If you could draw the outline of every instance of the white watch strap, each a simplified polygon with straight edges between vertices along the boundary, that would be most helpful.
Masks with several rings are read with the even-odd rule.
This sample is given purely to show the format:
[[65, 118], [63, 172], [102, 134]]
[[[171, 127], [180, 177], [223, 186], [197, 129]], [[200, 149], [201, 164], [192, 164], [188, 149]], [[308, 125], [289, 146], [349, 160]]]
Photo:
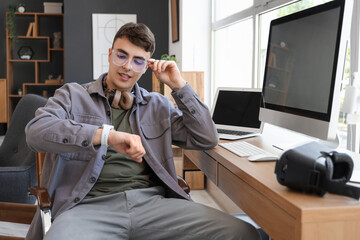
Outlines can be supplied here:
[[103, 130], [101, 136], [101, 145], [104, 146], [108, 147], [108, 138], [110, 130], [112, 130], [115, 128], [111, 125], [105, 124], [102, 125]]

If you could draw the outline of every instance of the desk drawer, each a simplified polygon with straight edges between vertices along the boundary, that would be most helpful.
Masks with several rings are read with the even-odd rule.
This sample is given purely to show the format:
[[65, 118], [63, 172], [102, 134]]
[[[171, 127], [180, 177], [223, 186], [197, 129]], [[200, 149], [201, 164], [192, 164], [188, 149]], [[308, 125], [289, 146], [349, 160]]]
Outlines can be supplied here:
[[211, 157], [209, 155], [202, 151], [189, 150], [185, 150], [184, 153], [185, 157], [191, 160], [207, 177], [208, 178], [215, 183], [216, 183], [216, 161]]
[[277, 240], [283, 240], [296, 239], [295, 235], [296, 231], [295, 223], [296, 223], [295, 219], [289, 215], [281, 208], [270, 200], [267, 196], [250, 186], [239, 177], [235, 175], [219, 163], [218, 170], [218, 187], [231, 199], [244, 211], [273, 238]]

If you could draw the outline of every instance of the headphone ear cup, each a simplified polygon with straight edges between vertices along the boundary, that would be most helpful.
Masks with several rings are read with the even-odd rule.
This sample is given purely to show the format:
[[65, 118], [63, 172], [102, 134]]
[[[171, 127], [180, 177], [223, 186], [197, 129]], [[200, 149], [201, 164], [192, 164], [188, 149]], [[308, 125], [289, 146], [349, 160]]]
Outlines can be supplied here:
[[121, 91], [116, 90], [115, 95], [114, 93], [114, 98], [111, 104], [112, 107], [115, 108], [120, 108], [120, 100], [122, 95]]
[[111, 90], [106, 93], [106, 97], [108, 98], [109, 104], [110, 104], [112, 108], [116, 108], [117, 109], [121, 108], [125, 110], [127, 110], [131, 108], [133, 104], [134, 99], [134, 95], [130, 92], [125, 91], [123, 92], [116, 90]]
[[122, 93], [119, 104], [120, 105], [122, 109], [127, 110], [131, 108], [133, 104], [134, 98], [133, 94], [129, 92], [122, 92]]

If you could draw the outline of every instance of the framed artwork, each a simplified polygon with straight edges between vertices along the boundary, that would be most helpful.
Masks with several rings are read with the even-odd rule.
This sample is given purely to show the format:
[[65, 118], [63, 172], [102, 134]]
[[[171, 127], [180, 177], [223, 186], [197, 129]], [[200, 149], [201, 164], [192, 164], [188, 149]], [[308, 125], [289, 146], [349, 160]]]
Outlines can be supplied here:
[[92, 13], [92, 28], [93, 64], [93, 79], [96, 80], [103, 73], [107, 72], [109, 66], [108, 62], [108, 58], [109, 48], [111, 48], [114, 36], [120, 27], [129, 22], [133, 22], [136, 23], [137, 19], [136, 14], [102, 14]]
[[173, 43], [179, 41], [179, 0], [171, 0], [171, 15], [172, 37], [172, 41]]

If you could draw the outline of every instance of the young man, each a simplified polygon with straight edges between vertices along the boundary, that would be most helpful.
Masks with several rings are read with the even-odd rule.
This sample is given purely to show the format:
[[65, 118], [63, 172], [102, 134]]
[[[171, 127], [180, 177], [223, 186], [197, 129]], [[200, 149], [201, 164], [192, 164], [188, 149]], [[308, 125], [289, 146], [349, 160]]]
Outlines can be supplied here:
[[[82, 85], [74, 83], [66, 84], [55, 93], [54, 97], [50, 98], [46, 106], [38, 110], [34, 119], [26, 127], [27, 143], [33, 150], [46, 153], [41, 185], [47, 187], [53, 203], [53, 224], [44, 239], [231, 239], [259, 239], [259, 235], [253, 227], [229, 215], [190, 201], [190, 197], [178, 185], [173, 161], [172, 144], [185, 148], [204, 150], [214, 147], [218, 143], [217, 133], [207, 108], [181, 76], [175, 62], [151, 59], [155, 46], [155, 40], [151, 31], [143, 24], [128, 23], [119, 29], [109, 52], [109, 71], [94, 82]], [[137, 82], [149, 66], [153, 70], [159, 80], [170, 87], [178, 108], [174, 107], [168, 99], [157, 93], [150, 93], [138, 86]], [[26, 239], [41, 239], [41, 231], [38, 216], [33, 223]], [[127, 96], [122, 100], [119, 95]]]

